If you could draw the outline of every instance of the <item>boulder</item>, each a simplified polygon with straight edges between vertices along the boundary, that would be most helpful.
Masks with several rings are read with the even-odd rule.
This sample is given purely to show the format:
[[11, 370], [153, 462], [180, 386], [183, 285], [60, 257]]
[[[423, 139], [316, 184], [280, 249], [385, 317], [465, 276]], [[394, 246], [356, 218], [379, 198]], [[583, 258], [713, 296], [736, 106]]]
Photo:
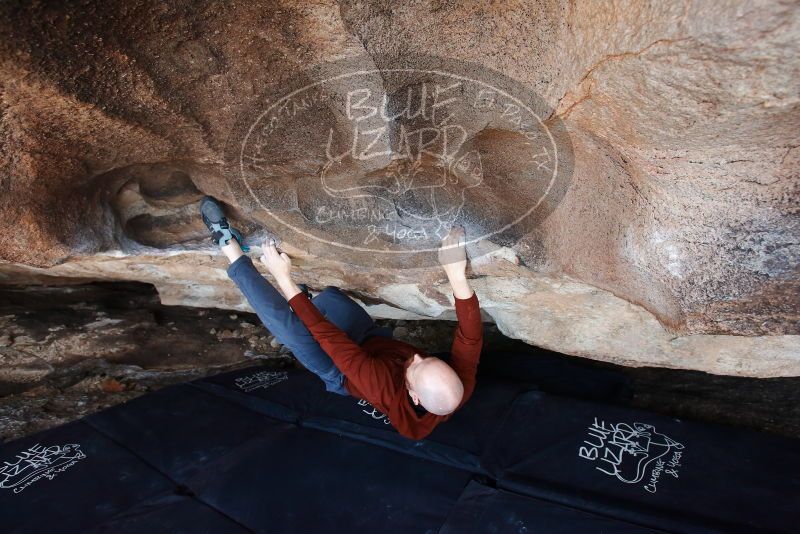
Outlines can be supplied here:
[[272, 231], [283, 238], [282, 248], [297, 258], [297, 276], [315, 290], [333, 284], [350, 291], [373, 315], [404, 319], [453, 318], [452, 299], [432, 251], [443, 230], [455, 223], [467, 228], [474, 286], [487, 316], [507, 335], [565, 353], [635, 366], [662, 366], [744, 376], [800, 376], [800, 90], [800, 16], [795, 2], [575, 2], [539, 0], [495, 4], [271, 1], [178, 2], [84, 3], [78, 6], [10, 1], [0, 11], [0, 284], [68, 284], [96, 280], [135, 280], [155, 284], [163, 302], [244, 310], [248, 307], [224, 273], [225, 260], [210, 242], [196, 208], [204, 193], [222, 199], [258, 257], [260, 238]]

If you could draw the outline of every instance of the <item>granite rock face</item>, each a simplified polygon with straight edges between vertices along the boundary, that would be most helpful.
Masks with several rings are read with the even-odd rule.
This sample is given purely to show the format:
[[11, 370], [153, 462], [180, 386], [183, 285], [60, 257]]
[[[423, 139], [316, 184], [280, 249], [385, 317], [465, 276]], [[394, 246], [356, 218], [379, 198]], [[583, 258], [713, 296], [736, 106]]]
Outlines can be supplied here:
[[[507, 334], [550, 349], [628, 365], [653, 365], [749, 376], [800, 376], [800, 53], [800, 9], [795, 2], [525, 2], [483, 3], [411, 2], [389, 8], [379, 2], [88, 3], [72, 7], [6, 1], [0, 11], [0, 284], [65, 283], [89, 280], [135, 280], [155, 284], [163, 302], [246, 309], [197, 215], [197, 204], [203, 193], [220, 197], [256, 244], [267, 228], [282, 236], [284, 249], [297, 256], [298, 276], [317, 288], [333, 284], [348, 289], [376, 315], [401, 318], [452, 317], [452, 300], [429, 251], [442, 228], [457, 221], [472, 235], [473, 281], [487, 316]], [[448, 117], [416, 112], [438, 99]], [[377, 213], [383, 227], [362, 223]]]

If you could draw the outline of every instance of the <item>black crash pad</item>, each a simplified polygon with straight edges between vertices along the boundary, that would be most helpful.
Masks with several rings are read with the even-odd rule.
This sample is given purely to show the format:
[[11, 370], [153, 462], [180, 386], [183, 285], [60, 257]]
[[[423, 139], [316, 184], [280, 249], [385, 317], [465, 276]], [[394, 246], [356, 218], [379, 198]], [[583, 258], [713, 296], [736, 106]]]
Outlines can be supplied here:
[[206, 504], [191, 497], [170, 492], [152, 498], [124, 511], [113, 518], [93, 528], [81, 532], [85, 534], [249, 534], [250, 530], [223, 515]]
[[[169, 531], [208, 532], [334, 532], [346, 525], [347, 532], [434, 532], [441, 526], [472, 473], [331, 433], [275, 420], [189, 385], [172, 386], [93, 415], [81, 421], [31, 439], [80, 445], [94, 461], [82, 460], [46, 486], [40, 481], [26, 493], [2, 492], [5, 532], [72, 532], [151, 531], [150, 524]], [[23, 441], [0, 446], [0, 458], [10, 462], [10, 452], [32, 446]]]
[[256, 532], [279, 533], [308, 532], [386, 533], [436, 532], [443, 523], [471, 476], [470, 472], [319, 430], [300, 427], [287, 427], [248, 442], [186, 483], [198, 498]]
[[148, 498], [174, 489], [171, 481], [120, 445], [100, 434], [82, 422], [75, 422], [0, 446], [0, 532], [28, 532], [32, 533], [53, 532], [83, 532]]
[[479, 472], [483, 471], [479, 460], [490, 444], [517, 395], [530, 387], [520, 383], [503, 382], [489, 378], [480, 380], [470, 400], [445, 424], [441, 425], [424, 441], [415, 441], [403, 437], [393, 428], [386, 416], [362, 399], [338, 395], [325, 391], [322, 381], [309, 372], [301, 370], [283, 371], [266, 371], [249, 369], [212, 377], [192, 383], [197, 387], [258, 412], [284, 420], [382, 445], [420, 457]]
[[524, 383], [544, 392], [567, 397], [593, 401], [617, 403], [629, 400], [631, 395], [630, 378], [624, 373], [616, 369], [610, 369], [597, 362], [589, 362], [540, 349], [540, 353], [533, 355], [528, 352], [503, 351], [492, 353], [481, 358], [478, 373], [481, 378], [492, 378], [498, 381]]
[[194, 383], [169, 387], [56, 429], [0, 446], [0, 526], [3, 532], [224, 532], [455, 532], [623, 532], [649, 529], [673, 532], [792, 532], [800, 522], [800, 447], [796, 441], [729, 428], [685, 422], [645, 412], [555, 396], [529, 389], [531, 385], [482, 377], [470, 403], [422, 443], [399, 437], [381, 415], [356, 399], [326, 393], [316, 378], [302, 371], [286, 373], [249, 369]]
[[326, 392], [322, 381], [312, 373], [297, 369], [282, 371], [267, 370], [257, 367], [244, 369], [205, 378], [192, 383], [197, 387], [218, 396], [224, 397], [251, 410], [281, 421], [297, 423], [307, 414], [313, 411], [315, 406], [320, 403], [320, 397], [336, 396]]
[[467, 487], [439, 533], [445, 534], [528, 533], [566, 534], [587, 533], [644, 534], [664, 531], [650, 529], [637, 525], [585, 512], [564, 506], [489, 487], [474, 481]]
[[652, 413], [556, 397], [539, 392], [527, 392], [518, 398], [485, 462], [501, 488], [639, 524], [680, 532], [722, 532], [793, 531], [800, 522], [800, 448], [798, 441], [726, 427], [686, 422]]
[[261, 435], [268, 434], [291, 425], [269, 418], [185, 384], [165, 388], [85, 418], [86, 423], [133, 451], [148, 463], [178, 483], [184, 483], [193, 475], [208, 468], [214, 461], [238, 448], [243, 444]]
[[[91, 425], [126, 445], [129, 449], [186, 488], [187, 492], [239, 523], [256, 532], [327, 532], [347, 523], [349, 532], [408, 532], [419, 527], [438, 528], [470, 477], [471, 473], [325, 432], [276, 420], [190, 385], [180, 385], [167, 388], [86, 418]], [[297, 393], [313, 398], [306, 390], [299, 388]], [[344, 397], [328, 394], [336, 400]]]

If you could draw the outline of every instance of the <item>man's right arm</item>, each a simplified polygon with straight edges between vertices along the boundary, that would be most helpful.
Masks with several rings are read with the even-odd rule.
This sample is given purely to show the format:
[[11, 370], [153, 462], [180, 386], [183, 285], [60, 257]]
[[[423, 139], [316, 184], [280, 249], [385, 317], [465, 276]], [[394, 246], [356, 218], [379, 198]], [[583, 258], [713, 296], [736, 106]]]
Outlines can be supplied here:
[[[316, 306], [314, 306], [305, 294], [301, 292], [291, 298], [288, 302], [297, 316], [305, 325], [322, 348], [333, 360], [337, 367], [354, 383], [363, 381], [361, 376], [373, 362], [372, 358], [344, 332], [325, 318]], [[356, 387], [361, 389], [360, 384], [356, 383]]]

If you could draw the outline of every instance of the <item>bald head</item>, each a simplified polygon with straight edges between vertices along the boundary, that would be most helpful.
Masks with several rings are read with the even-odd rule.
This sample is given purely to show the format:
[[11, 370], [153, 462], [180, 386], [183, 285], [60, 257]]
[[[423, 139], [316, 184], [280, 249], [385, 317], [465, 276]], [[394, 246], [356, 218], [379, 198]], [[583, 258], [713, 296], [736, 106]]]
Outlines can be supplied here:
[[424, 358], [416, 354], [408, 369], [407, 380], [409, 392], [414, 402], [423, 406], [427, 411], [436, 415], [448, 415], [457, 409], [463, 397], [464, 389], [461, 381], [453, 369], [439, 358], [432, 357]]

